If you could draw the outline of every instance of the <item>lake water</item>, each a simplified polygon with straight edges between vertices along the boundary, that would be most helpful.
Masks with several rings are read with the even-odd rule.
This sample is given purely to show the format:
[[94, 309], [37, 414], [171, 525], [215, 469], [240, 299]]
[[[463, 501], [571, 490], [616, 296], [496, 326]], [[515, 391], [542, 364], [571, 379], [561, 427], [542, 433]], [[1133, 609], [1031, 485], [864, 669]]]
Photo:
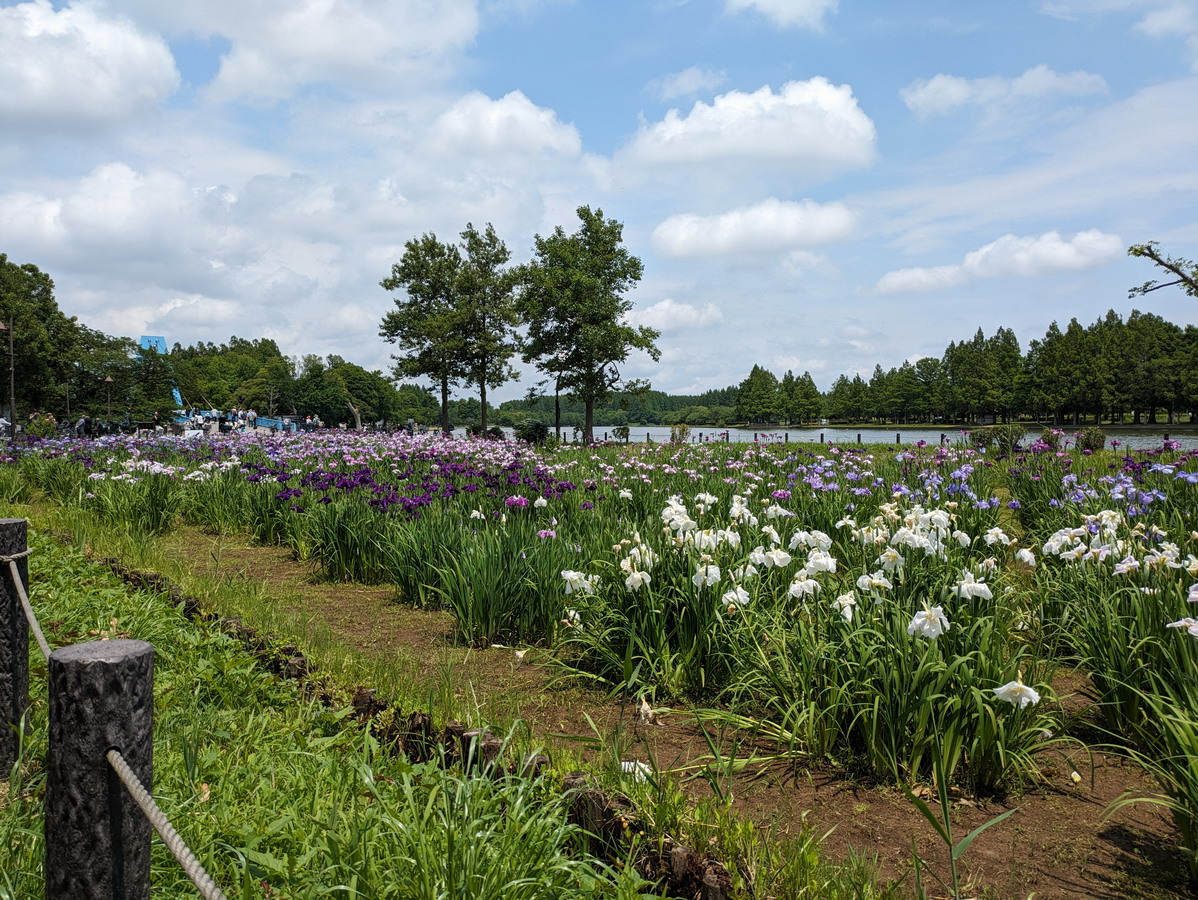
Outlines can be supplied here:
[[[893, 446], [896, 442], [907, 444], [923, 441], [936, 446], [943, 441], [950, 445], [964, 445], [965, 435], [958, 429], [945, 431], [929, 428], [894, 428], [836, 427], [827, 426], [810, 428], [758, 429], [693, 427], [689, 438], [692, 443], [717, 441], [779, 443], [790, 442], [813, 443], [832, 443], [845, 445], [876, 444]], [[1161, 447], [1166, 434], [1185, 450], [1198, 449], [1198, 433], [1170, 430], [1179, 427], [1163, 425], [1152, 431], [1105, 429], [1109, 447], [1111, 441], [1118, 441], [1121, 446], [1132, 449], [1152, 449]], [[669, 442], [671, 429], [660, 426], [630, 427], [630, 440], [636, 442], [651, 441], [655, 443]], [[596, 440], [615, 440], [611, 427], [596, 426], [595, 433]], [[1072, 443], [1072, 430], [1064, 428], [1064, 438]], [[573, 430], [563, 428], [563, 437], [570, 440]], [[456, 429], [455, 436], [464, 436], [464, 429]], [[513, 429], [503, 428], [510, 438]]]

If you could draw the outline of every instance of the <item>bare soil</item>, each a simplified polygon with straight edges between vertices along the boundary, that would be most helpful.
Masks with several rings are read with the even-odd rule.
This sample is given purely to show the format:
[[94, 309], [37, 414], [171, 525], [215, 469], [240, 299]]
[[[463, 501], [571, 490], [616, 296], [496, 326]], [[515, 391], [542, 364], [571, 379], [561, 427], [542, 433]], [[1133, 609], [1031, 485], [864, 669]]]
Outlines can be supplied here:
[[[559, 735], [595, 736], [594, 723], [607, 739], [618, 731], [629, 758], [654, 759], [661, 768], [677, 768], [710, 752], [695, 718], [684, 708], [664, 713], [659, 724], [641, 724], [632, 706], [577, 687], [560, 687], [551, 668], [537, 662], [538, 649], [530, 649], [521, 662], [512, 648], [468, 649], [453, 645], [449, 614], [400, 606], [392, 588], [321, 582], [282, 549], [241, 544], [223, 547], [219, 558], [211, 552], [211, 537], [181, 529], [170, 540], [198, 577], [226, 577], [231, 570], [261, 582], [264, 592], [290, 604], [297, 616], [316, 617], [348, 647], [364, 655], [399, 655], [413, 659], [416, 677], [444, 685], [460, 697], [476, 699], [481, 708], [507, 705], [550, 745]], [[1078, 747], [1042, 759], [1044, 780], [1000, 802], [958, 798], [952, 807], [955, 839], [1011, 808], [1019, 811], [978, 838], [964, 858], [963, 869], [973, 895], [990, 898], [1198, 898], [1185, 870], [1176, 832], [1167, 813], [1154, 804], [1135, 804], [1107, 817], [1107, 806], [1128, 791], [1150, 795], [1158, 786], [1135, 764], [1117, 755]], [[737, 780], [732, 788], [738, 810], [781, 833], [797, 831], [804, 820], [827, 838], [823, 847], [833, 859], [851, 852], [876, 858], [884, 878], [910, 877], [912, 846], [943, 877], [947, 877], [947, 854], [941, 841], [899, 788], [855, 783], [842, 773], [777, 764]], [[1086, 713], [1085, 677], [1070, 673], [1056, 686], [1070, 712]], [[704, 781], [691, 780], [687, 788], [697, 797], [710, 794]]]

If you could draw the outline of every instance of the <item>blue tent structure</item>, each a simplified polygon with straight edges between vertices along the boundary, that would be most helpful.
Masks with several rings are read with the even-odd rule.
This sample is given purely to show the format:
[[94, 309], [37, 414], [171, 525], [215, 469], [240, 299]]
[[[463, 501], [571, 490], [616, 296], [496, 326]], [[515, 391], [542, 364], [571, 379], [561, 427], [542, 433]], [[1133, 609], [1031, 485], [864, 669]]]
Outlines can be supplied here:
[[[139, 343], [141, 350], [147, 350], [151, 349], [161, 355], [165, 356], [169, 353], [166, 341], [164, 336], [155, 336], [141, 335]], [[183, 405], [182, 397], [177, 387], [173, 387], [172, 392], [176, 407], [181, 408]]]

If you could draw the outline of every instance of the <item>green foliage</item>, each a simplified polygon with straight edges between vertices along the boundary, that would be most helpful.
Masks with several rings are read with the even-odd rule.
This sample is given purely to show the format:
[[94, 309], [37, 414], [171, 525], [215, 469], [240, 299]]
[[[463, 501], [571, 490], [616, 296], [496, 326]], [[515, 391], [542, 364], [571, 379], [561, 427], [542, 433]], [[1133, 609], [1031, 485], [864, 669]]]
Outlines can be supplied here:
[[752, 424], [768, 424], [779, 418], [780, 401], [778, 380], [771, 372], [755, 364], [748, 377], [741, 384], [738, 390], [736, 409], [737, 416], [741, 421]]
[[969, 444], [979, 449], [987, 449], [993, 447], [997, 453], [1005, 455], [1012, 454], [1026, 435], [1026, 431], [1021, 425], [1009, 425], [980, 426], [972, 428], [969, 435]]
[[[558, 898], [639, 897], [645, 886], [632, 870], [617, 871], [577, 850], [583, 835], [566, 821], [565, 800], [543, 780], [467, 776], [434, 764], [414, 766], [382, 747], [343, 710], [331, 709], [303, 698], [294, 683], [270, 677], [242, 647], [214, 627], [187, 622], [164, 596], [131, 592], [77, 554], [31, 532], [39, 572], [33, 600], [53, 644], [61, 646], [92, 634], [130, 636], [155, 646], [154, 797], [218, 885], [232, 897], [281, 896], [302, 900], [329, 897], [411, 897]], [[0, 896], [38, 900], [44, 889], [43, 809], [47, 731], [45, 703], [34, 700], [27, 735], [0, 808], [0, 840], [6, 852], [0, 871]], [[168, 900], [196, 897], [195, 888], [170, 853], [156, 841], [150, 866], [153, 895]], [[45, 696], [45, 667], [34, 667], [30, 687], [33, 698]]]
[[1090, 427], [1085, 429], [1077, 436], [1076, 443], [1078, 451], [1088, 451], [1092, 452], [1104, 449], [1107, 440], [1105, 431], [1098, 427]]
[[264, 415], [273, 415], [277, 412], [298, 413], [293, 383], [295, 375], [292, 365], [281, 353], [275, 341], [269, 339], [247, 340], [233, 335], [227, 344], [201, 343], [185, 347], [177, 343], [173, 346], [169, 358], [177, 385], [186, 406], [198, 406], [223, 410], [236, 406], [256, 409]]
[[25, 428], [26, 433], [32, 437], [41, 438], [46, 438], [54, 436], [57, 431], [56, 421], [47, 415], [39, 415], [27, 421]]
[[519, 439], [535, 445], [543, 444], [549, 436], [549, 429], [546, 424], [535, 419], [525, 419], [514, 427], [514, 434]]
[[1158, 267], [1165, 270], [1173, 280], [1162, 283], [1155, 280], [1149, 281], [1140, 286], [1129, 289], [1129, 298], [1139, 295], [1143, 295], [1161, 288], [1171, 286], [1178, 286], [1190, 296], [1198, 297], [1198, 262], [1183, 258], [1174, 258], [1160, 253], [1158, 242], [1152, 241], [1144, 244], [1132, 245], [1128, 250], [1128, 255], [1150, 259]]
[[659, 335], [653, 328], [625, 324], [633, 303], [622, 296], [641, 280], [643, 264], [622, 245], [622, 225], [614, 219], [604, 219], [602, 210], [583, 205], [576, 210], [581, 222], [578, 231], [568, 236], [560, 225], [547, 237], [536, 236], [533, 261], [523, 269], [521, 299], [527, 334], [522, 353], [526, 362], [532, 362], [561, 389], [577, 396], [584, 404], [583, 440], [593, 441], [594, 406], [622, 385], [619, 368], [633, 349], [642, 350], [655, 360], [661, 358], [655, 342]]
[[[57, 409], [63, 395], [63, 386], [70, 383], [73, 361], [76, 357], [78, 328], [76, 321], [62, 314], [54, 297], [54, 286], [50, 276], [31, 263], [17, 265], [0, 252], [0, 322], [13, 330], [0, 331], [0, 346], [7, 370], [9, 346], [13, 348], [12, 367], [16, 377], [14, 386], [18, 409]], [[2, 402], [7, 406], [7, 383]]]
[[969, 436], [969, 445], [980, 450], [986, 450], [995, 444], [998, 436], [994, 428], [987, 426], [981, 426], [970, 429]]
[[404, 255], [380, 286], [389, 291], [404, 290], [407, 296], [381, 320], [380, 336], [397, 346], [396, 377], [428, 377], [441, 387], [442, 430], [449, 431], [448, 395], [450, 386], [459, 383], [478, 386], [480, 394], [481, 426], [486, 429], [487, 389], [502, 385], [517, 375], [509, 363], [516, 351], [515, 336], [518, 315], [513, 296], [515, 276], [505, 268], [511, 255], [490, 224], [481, 234], [469, 223], [458, 245], [444, 244], [432, 233], [406, 242]]

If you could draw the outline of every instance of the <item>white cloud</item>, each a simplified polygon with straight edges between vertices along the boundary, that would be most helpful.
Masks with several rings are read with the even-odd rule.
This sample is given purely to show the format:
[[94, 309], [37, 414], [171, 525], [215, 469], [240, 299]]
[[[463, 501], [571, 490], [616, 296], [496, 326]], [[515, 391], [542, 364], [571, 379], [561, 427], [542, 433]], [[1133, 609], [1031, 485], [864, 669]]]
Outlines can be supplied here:
[[1120, 237], [1092, 229], [1075, 235], [1071, 240], [1065, 240], [1055, 230], [1036, 237], [1018, 237], [1008, 234], [966, 255], [961, 264], [924, 268], [910, 268], [889, 272], [880, 279], [876, 286], [877, 292], [885, 294], [905, 292], [938, 290], [957, 286], [978, 279], [993, 279], [1011, 277], [1031, 277], [1060, 272], [1084, 270], [1122, 257], [1125, 245]]
[[464, 96], [438, 117], [431, 127], [427, 146], [435, 154], [467, 155], [480, 157], [517, 155], [522, 156], [546, 153], [574, 157], [581, 153], [581, 139], [576, 127], [559, 122], [554, 110], [536, 106], [521, 91], [514, 91], [495, 101], [480, 92], [475, 91]]
[[644, 309], [634, 309], [628, 318], [635, 325], [644, 325], [665, 332], [671, 332], [690, 329], [703, 328], [723, 322], [723, 313], [713, 302], [698, 306], [666, 298], [651, 306]]
[[111, 0], [140, 19], [169, 33], [224, 37], [231, 45], [209, 90], [209, 96], [219, 100], [254, 98], [273, 100], [290, 96], [298, 86], [327, 82], [356, 89], [389, 90], [443, 75], [456, 56], [473, 41], [480, 26], [476, 0], [313, 0], [281, 4], [274, 0], [206, 0], [202, 2], [163, 2], [159, 0]]
[[1148, 36], [1157, 38], [1191, 34], [1198, 30], [1198, 14], [1192, 4], [1184, 3], [1173, 3], [1147, 13], [1135, 27]]
[[1135, 27], [1148, 36], [1156, 38], [1183, 38], [1191, 55], [1193, 69], [1198, 72], [1198, 7], [1192, 2], [1172, 2], [1149, 12]]
[[730, 13], [753, 11], [763, 16], [779, 27], [801, 27], [822, 30], [824, 14], [836, 11], [838, 0], [725, 0], [725, 9]]
[[102, 16], [102, 8], [85, 5], [69, 6], [56, 11], [48, 0], [36, 0], [0, 9], [0, 122], [10, 134], [28, 125], [61, 129], [113, 125], [163, 102], [178, 88], [180, 77], [169, 49], [159, 36], [146, 34], [127, 20]]
[[722, 70], [707, 69], [696, 66], [692, 66], [684, 70], [665, 76], [650, 83], [646, 88], [653, 94], [664, 100], [671, 100], [683, 97], [690, 97], [710, 91], [722, 85], [727, 79], [726, 73]]
[[768, 85], [752, 93], [732, 91], [716, 97], [712, 103], [697, 102], [688, 115], [671, 109], [660, 122], [643, 126], [624, 153], [648, 164], [713, 163], [724, 161], [740, 161], [782, 165], [809, 180], [819, 180], [841, 171], [867, 166], [874, 160], [876, 133], [871, 119], [860, 109], [849, 85], [836, 86], [820, 76], [809, 80], [786, 83], [776, 94]]
[[816, 246], [842, 241], [854, 233], [857, 222], [857, 216], [841, 202], [821, 204], [810, 200], [791, 202], [771, 198], [761, 203], [713, 216], [701, 216], [690, 213], [672, 216], [656, 226], [652, 238], [655, 249], [672, 257], [688, 257], [730, 253], [756, 253]]
[[800, 377], [804, 372], [817, 373], [824, 371], [828, 368], [829, 363], [827, 359], [804, 357], [796, 355], [776, 355], [770, 361], [770, 370], [780, 374], [789, 371]]
[[1184, 40], [1191, 57], [1192, 68], [1198, 72], [1198, 4], [1193, 0], [1043, 0], [1041, 8], [1046, 14], [1069, 20], [1075, 20], [1084, 16], [1093, 16], [1124, 12], [1143, 13], [1142, 17], [1134, 26], [1136, 30], [1152, 38]]
[[921, 118], [947, 114], [967, 105], [990, 106], [1050, 96], [1078, 96], [1107, 92], [1107, 85], [1101, 76], [1080, 71], [1064, 74], [1058, 73], [1044, 65], [1031, 68], [1016, 78], [992, 77], [969, 79], [939, 73], [931, 79], [920, 79], [902, 89], [900, 94], [908, 108]]

